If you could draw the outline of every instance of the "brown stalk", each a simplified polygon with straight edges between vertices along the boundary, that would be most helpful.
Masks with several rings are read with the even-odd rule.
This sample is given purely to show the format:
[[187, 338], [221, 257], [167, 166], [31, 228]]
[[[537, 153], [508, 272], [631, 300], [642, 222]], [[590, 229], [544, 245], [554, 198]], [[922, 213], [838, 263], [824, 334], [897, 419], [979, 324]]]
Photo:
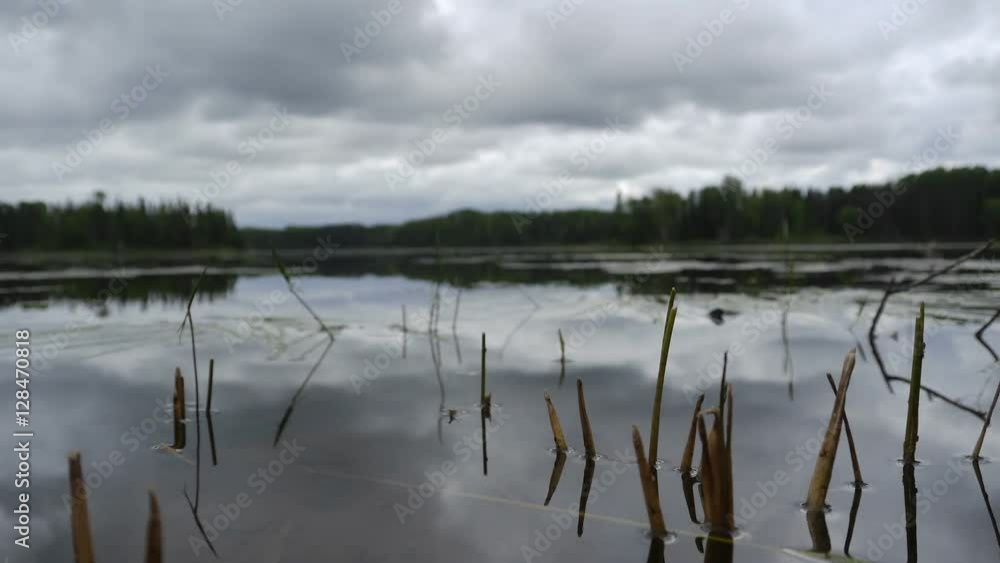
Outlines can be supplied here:
[[548, 414], [557, 452], [564, 453], [568, 451], [567, 443], [554, 405], [548, 393], [544, 392], [544, 398], [547, 406]]
[[160, 513], [157, 498], [154, 492], [150, 491], [149, 493], [150, 513], [147, 528], [145, 563], [162, 563], [162, 553], [163, 549], [162, 536], [162, 526]]
[[692, 468], [693, 457], [697, 431], [697, 424], [700, 412], [705, 398], [703, 393], [698, 398], [696, 402], [687, 440], [680, 467], [683, 472], [690, 472]]
[[86, 490], [83, 477], [80, 452], [74, 451], [69, 454], [69, 466], [70, 490], [72, 499], [71, 512], [71, 526], [75, 563], [91, 563], [95, 562], [90, 525]]
[[590, 459], [595, 458], [597, 454], [589, 418], [586, 407], [583, 385], [582, 380], [578, 379], [577, 382], [578, 401], [586, 455]]
[[632, 430], [633, 444], [637, 459], [637, 463], [648, 517], [651, 529], [656, 536], [661, 537], [668, 535], [660, 505], [657, 487], [653, 475], [650, 462], [646, 457], [645, 450], [639, 430], [634, 424]]
[[[846, 411], [846, 405], [843, 417], [844, 430], [847, 438], [852, 461], [852, 465], [855, 479], [853, 484], [857, 486], [865, 485], [862, 476], [858, 456], [851, 427], [849, 421]], [[835, 395], [837, 394], [837, 386], [831, 374], [827, 373], [827, 379]]]
[[807, 510], [825, 510], [825, 502], [831, 478], [842, 426], [844, 407], [851, 377], [854, 369], [856, 352], [853, 348], [845, 357], [837, 395], [825, 437], [817, 459], [809, 489], [807, 504]]
[[702, 496], [704, 517], [706, 523], [713, 523], [718, 521], [715, 509], [717, 505], [717, 500], [718, 493], [716, 483], [714, 476], [713, 460], [710, 454], [709, 440], [704, 419], [705, 412], [700, 412], [698, 418], [698, 431], [702, 446], [701, 465], [699, 471], [699, 475], [702, 486], [703, 498]]
[[184, 380], [179, 367], [175, 369], [175, 394], [178, 398], [179, 405], [180, 407], [179, 416], [181, 420], [186, 420], [186, 408], [185, 391]]

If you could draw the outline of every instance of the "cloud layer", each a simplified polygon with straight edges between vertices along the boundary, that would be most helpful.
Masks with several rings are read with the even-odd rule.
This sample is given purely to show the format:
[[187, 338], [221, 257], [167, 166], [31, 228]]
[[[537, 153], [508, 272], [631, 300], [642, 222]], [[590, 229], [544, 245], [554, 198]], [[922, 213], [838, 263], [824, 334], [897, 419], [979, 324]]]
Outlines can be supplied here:
[[829, 6], [806, 1], [720, 0], [698, 3], [633, 0], [506, 0], [291, 0], [277, 4], [263, 0], [180, 0], [154, 4], [108, 0], [20, 0], [0, 5], [0, 21], [7, 32], [0, 68], [5, 103], [0, 106], [0, 200], [80, 200], [99, 188], [116, 198], [195, 198], [234, 210], [240, 224], [276, 226], [293, 223], [398, 221], [463, 207], [524, 209], [551, 183], [563, 179], [550, 207], [610, 206], [618, 189], [634, 196], [656, 185], [688, 190], [737, 173], [751, 186], [828, 186], [889, 179], [916, 167], [961, 164], [1000, 165], [992, 135], [1000, 124], [1000, 15], [990, 0], [901, 0], [893, 4], [852, 0]]

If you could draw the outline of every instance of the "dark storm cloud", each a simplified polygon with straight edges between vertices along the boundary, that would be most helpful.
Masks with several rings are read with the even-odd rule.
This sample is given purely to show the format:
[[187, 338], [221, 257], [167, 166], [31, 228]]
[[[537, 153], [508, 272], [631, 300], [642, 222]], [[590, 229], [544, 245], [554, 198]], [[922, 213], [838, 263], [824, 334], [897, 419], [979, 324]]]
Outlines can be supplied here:
[[[751, 185], [825, 185], [884, 180], [909, 171], [909, 163], [945, 126], [958, 125], [962, 133], [939, 164], [998, 164], [991, 142], [1000, 113], [995, 86], [1000, 66], [1000, 23], [989, 0], [864, 2], [829, 5], [803, 1], [717, 0], [697, 4], [634, 0], [469, 1], [445, 0], [189, 0], [139, 4], [116, 0], [21, 0], [0, 5], [0, 23], [8, 34], [0, 64], [3, 129], [0, 133], [1, 199], [78, 199], [99, 188], [117, 197], [196, 197], [231, 160], [243, 168], [211, 201], [234, 210], [240, 222], [273, 225], [301, 222], [400, 220], [461, 207], [518, 208], [565, 170], [573, 177], [553, 206], [610, 205], [617, 189], [635, 195], [655, 185], [686, 189], [721, 179], [771, 138], [778, 140], [763, 169], [746, 179]], [[609, 118], [621, 123], [622, 133], [582, 168], [573, 156], [599, 138]], [[413, 174], [391, 191], [386, 176], [417, 160]], [[287, 129], [265, 131], [276, 107], [291, 115]], [[801, 115], [816, 88], [829, 90], [829, 99]], [[250, 153], [245, 148], [264, 131], [269, 140]], [[483, 80], [497, 84], [495, 93], [480, 97]], [[782, 127], [800, 111], [795, 128]], [[150, 72], [163, 78], [151, 89]]]

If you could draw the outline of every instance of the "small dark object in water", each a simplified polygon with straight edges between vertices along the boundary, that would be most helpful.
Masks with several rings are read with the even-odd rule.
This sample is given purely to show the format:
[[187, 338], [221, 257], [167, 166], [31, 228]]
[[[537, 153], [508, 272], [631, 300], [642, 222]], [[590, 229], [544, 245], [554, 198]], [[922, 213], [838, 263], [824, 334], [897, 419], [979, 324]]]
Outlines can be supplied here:
[[714, 308], [709, 312], [709, 316], [715, 325], [720, 325], [724, 323], [724, 317], [727, 315], [733, 315], [738, 313], [736, 311], [724, 310], [720, 308]]
[[455, 421], [458, 411], [455, 409], [448, 409], [447, 413], [448, 415], [448, 420], [449, 424], [450, 424]]
[[724, 312], [721, 308], [716, 308], [709, 311], [709, 316], [713, 322], [717, 325], [721, 325], [724, 321]]

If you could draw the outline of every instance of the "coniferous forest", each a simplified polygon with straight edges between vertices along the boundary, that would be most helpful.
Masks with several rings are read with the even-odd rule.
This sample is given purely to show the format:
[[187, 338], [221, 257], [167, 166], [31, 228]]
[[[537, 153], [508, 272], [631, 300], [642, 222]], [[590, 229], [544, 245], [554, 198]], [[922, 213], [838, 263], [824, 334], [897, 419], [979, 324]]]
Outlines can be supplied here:
[[666, 189], [654, 189], [641, 198], [625, 199], [620, 196], [609, 209], [554, 210], [562, 194], [542, 189], [519, 210], [486, 212], [461, 210], [442, 216], [389, 225], [334, 224], [323, 226], [291, 226], [281, 230], [237, 227], [231, 213], [208, 206], [192, 206], [182, 201], [151, 204], [140, 198], [135, 203], [109, 202], [100, 191], [89, 202], [52, 205], [34, 201], [0, 205], [0, 252], [35, 250], [205, 249], [217, 248], [315, 247], [318, 236], [342, 247], [423, 246], [495, 246], [613, 244], [628, 245], [669, 242], [831, 241], [836, 242], [972, 241], [1000, 235], [1000, 171], [977, 167], [931, 170], [884, 184], [822, 189], [748, 189], [737, 179], [727, 176], [720, 185], [705, 187], [685, 195]]

